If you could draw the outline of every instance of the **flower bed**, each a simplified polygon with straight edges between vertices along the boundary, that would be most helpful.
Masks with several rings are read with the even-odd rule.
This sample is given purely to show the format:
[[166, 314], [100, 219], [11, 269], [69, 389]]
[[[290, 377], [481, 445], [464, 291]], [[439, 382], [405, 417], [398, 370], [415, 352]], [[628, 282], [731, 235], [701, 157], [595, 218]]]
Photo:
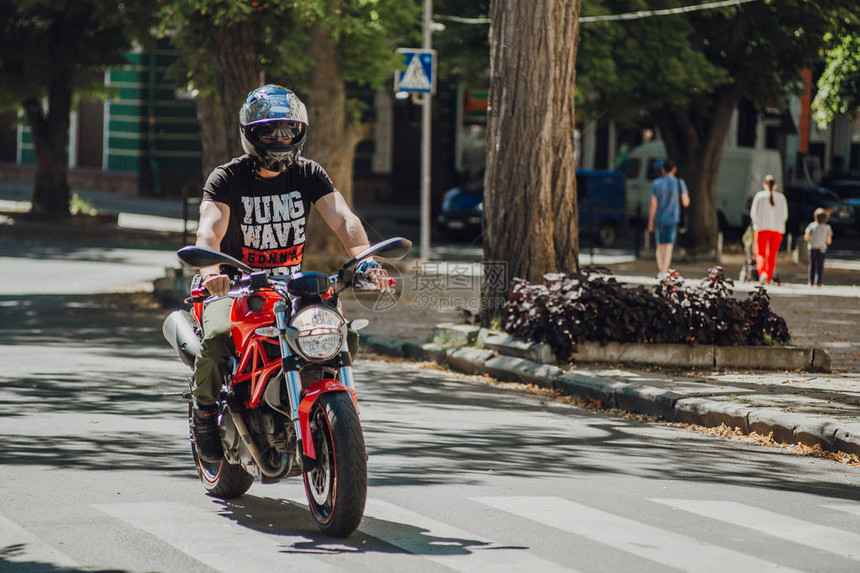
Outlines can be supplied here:
[[771, 310], [769, 294], [761, 286], [743, 300], [732, 297], [733, 284], [721, 267], [712, 267], [707, 278], [697, 284], [689, 285], [675, 272], [671, 272], [654, 287], [620, 283], [603, 269], [589, 269], [578, 275], [547, 274], [544, 284], [533, 284], [521, 279], [514, 279], [511, 295], [505, 306], [504, 331], [516, 337], [549, 344], [559, 361], [567, 361], [576, 350], [576, 345], [584, 341], [629, 343], [702, 344], [721, 346], [755, 346], [788, 344], [790, 337], [785, 321]]

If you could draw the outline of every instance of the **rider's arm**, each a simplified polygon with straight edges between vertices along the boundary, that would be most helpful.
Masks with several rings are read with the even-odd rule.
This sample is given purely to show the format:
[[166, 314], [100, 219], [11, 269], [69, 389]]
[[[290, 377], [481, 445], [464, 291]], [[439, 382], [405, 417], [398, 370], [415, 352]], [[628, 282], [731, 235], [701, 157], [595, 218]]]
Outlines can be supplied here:
[[351, 210], [340, 192], [335, 191], [322, 197], [314, 204], [326, 222], [336, 233], [351, 257], [355, 256], [365, 250], [370, 246], [364, 229], [359, 218]]
[[[220, 251], [221, 242], [227, 231], [230, 213], [230, 207], [223, 203], [212, 201], [202, 201], [200, 207], [200, 216], [196, 241], [196, 246]], [[230, 290], [229, 277], [221, 273], [219, 264], [198, 269], [203, 279], [201, 285], [208, 289], [214, 295], [224, 294]]]
[[[366, 233], [359, 218], [349, 207], [341, 193], [336, 191], [325, 195], [316, 201], [315, 205], [325, 221], [336, 233], [351, 257], [355, 256], [370, 247]], [[368, 275], [381, 291], [388, 288], [388, 281], [387, 274], [383, 269]]]

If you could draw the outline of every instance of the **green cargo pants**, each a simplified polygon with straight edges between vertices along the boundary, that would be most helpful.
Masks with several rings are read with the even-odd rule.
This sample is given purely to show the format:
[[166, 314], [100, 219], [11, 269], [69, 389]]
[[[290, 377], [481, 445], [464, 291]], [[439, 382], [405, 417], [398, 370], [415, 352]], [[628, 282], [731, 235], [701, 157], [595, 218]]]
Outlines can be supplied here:
[[212, 405], [216, 403], [219, 395], [222, 382], [233, 347], [230, 332], [230, 311], [234, 299], [230, 297], [225, 297], [204, 305], [202, 316], [202, 325], [204, 334], [200, 352], [195, 361], [192, 393], [197, 403], [202, 406]]
[[[216, 404], [220, 392], [222, 381], [234, 348], [230, 333], [230, 315], [233, 299], [228, 296], [205, 305], [202, 316], [202, 325], [204, 333], [200, 353], [195, 361], [192, 391], [195, 400], [201, 407]], [[347, 344], [351, 357], [355, 357], [359, 347], [359, 336], [357, 331], [349, 329], [347, 333]]]

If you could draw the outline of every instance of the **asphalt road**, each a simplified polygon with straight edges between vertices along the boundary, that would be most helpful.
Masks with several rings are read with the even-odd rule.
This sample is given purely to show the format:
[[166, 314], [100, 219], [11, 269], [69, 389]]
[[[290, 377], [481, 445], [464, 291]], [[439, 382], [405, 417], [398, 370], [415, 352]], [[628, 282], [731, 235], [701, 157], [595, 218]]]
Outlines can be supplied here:
[[[31, 296], [13, 271], [0, 303], [0, 571], [228, 572], [277, 570], [378, 572], [383, 571], [637, 571], [800, 571], [847, 572], [860, 570], [860, 492], [857, 469], [819, 459], [797, 457], [742, 442], [726, 441], [659, 424], [608, 417], [488, 382], [418, 365], [358, 360], [357, 382], [369, 456], [370, 490], [365, 518], [357, 532], [345, 541], [319, 535], [307, 511], [300, 479], [273, 485], [255, 484], [244, 497], [229, 503], [205, 496], [190, 461], [184, 403], [160, 398], [163, 389], [181, 388], [186, 370], [160, 336], [161, 311], [128, 309], [122, 297], [111, 297], [112, 309], [102, 307], [103, 297], [52, 293]], [[101, 261], [114, 277], [131, 264], [127, 261]], [[0, 262], [14, 268], [14, 257]]]

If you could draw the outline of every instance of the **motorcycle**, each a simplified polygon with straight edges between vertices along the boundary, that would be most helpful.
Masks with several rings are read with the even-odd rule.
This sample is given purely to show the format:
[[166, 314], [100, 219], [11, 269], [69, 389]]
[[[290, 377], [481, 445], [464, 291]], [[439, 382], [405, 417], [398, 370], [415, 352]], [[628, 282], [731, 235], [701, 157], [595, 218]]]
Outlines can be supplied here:
[[[193, 310], [174, 310], [164, 321], [163, 334], [185, 364], [192, 368], [202, 340], [202, 314], [204, 305], [224, 297], [232, 297], [231, 336], [235, 347], [220, 395], [219, 431], [224, 453], [223, 460], [213, 464], [200, 458], [191, 436], [191, 450], [199, 478], [209, 494], [225, 500], [243, 495], [258, 477], [262, 483], [275, 483], [287, 477], [302, 475], [310, 510], [320, 530], [335, 537], [346, 537], [356, 529], [363, 516], [367, 487], [367, 459], [347, 340], [350, 331], [357, 331], [369, 324], [365, 318], [346, 322], [338, 298], [346, 288], [369, 290], [376, 287], [356, 269], [360, 262], [374, 255], [399, 260], [411, 249], [411, 241], [398, 237], [376, 244], [348, 261], [334, 276], [316, 272], [301, 272], [288, 276], [256, 271], [229, 255], [209, 249], [191, 246], [178, 250], [178, 258], [192, 267], [231, 265], [242, 273], [225, 296], [213, 297], [204, 288], [193, 288], [189, 300]], [[191, 391], [164, 393], [192, 402]]]

